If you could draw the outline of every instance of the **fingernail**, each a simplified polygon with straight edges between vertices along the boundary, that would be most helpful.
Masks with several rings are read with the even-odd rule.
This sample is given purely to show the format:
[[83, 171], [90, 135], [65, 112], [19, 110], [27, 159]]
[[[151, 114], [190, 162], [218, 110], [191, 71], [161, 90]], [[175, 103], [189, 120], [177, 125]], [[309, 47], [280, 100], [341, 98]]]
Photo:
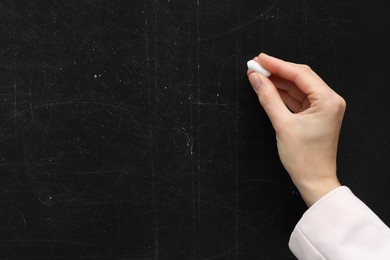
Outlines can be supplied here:
[[261, 56], [259, 55], [265, 56], [271, 56], [263, 52], [258, 55]]
[[256, 73], [252, 73], [249, 77], [250, 82], [255, 91], [256, 91], [261, 87], [262, 83], [261, 76]]

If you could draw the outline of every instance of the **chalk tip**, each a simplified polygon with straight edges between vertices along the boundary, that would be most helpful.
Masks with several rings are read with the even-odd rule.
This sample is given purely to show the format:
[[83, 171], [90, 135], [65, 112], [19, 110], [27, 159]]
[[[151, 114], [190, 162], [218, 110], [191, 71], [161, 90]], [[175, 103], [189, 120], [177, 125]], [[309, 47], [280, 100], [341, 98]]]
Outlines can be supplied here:
[[247, 63], [247, 65], [248, 69], [249, 69], [256, 72], [260, 73], [264, 76], [268, 77], [272, 74], [270, 72], [266, 70], [257, 62], [253, 60], [249, 60]]

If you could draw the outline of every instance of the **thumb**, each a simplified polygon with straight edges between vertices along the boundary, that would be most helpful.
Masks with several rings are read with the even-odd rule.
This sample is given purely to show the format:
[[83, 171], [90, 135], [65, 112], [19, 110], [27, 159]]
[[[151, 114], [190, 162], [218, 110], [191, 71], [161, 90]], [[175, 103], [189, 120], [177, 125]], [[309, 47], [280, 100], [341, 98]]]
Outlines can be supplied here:
[[273, 126], [276, 130], [280, 127], [284, 127], [288, 122], [289, 118], [291, 117], [291, 113], [286, 106], [283, 101], [277, 89], [271, 80], [258, 73], [251, 73], [249, 76], [249, 80], [258, 97], [261, 104], [270, 119]]

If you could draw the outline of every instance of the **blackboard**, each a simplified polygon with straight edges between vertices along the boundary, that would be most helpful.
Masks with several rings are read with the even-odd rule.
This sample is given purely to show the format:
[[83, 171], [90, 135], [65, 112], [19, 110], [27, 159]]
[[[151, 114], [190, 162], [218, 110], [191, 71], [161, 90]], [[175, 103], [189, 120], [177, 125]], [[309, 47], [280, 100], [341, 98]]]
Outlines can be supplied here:
[[347, 110], [342, 130], [338, 158], [338, 171], [341, 182], [348, 186], [389, 225], [390, 221], [390, 161], [390, 110], [389, 97], [390, 23], [386, 1], [231, 0], [69, 1], [10, 1], [0, 1], [0, 253], [1, 259], [102, 259], [294, 259], [287, 246], [290, 233], [306, 208], [278, 158], [273, 130], [246, 78], [246, 61], [263, 52], [291, 61], [309, 64], [326, 82], [347, 100]]

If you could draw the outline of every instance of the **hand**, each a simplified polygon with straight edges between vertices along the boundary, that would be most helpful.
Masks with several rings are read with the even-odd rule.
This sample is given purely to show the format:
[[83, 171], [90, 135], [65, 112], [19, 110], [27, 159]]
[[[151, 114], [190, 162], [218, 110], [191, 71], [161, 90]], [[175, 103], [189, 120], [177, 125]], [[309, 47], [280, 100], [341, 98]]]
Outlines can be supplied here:
[[257, 95], [275, 130], [279, 156], [281, 161], [304, 200], [309, 207], [330, 191], [340, 186], [336, 173], [336, 160], [339, 135], [346, 104], [343, 98], [336, 93], [314, 72], [308, 66], [285, 61], [263, 54], [253, 59], [272, 74], [270, 78], [265, 77], [258, 73], [248, 70], [248, 76], [251, 84]]

